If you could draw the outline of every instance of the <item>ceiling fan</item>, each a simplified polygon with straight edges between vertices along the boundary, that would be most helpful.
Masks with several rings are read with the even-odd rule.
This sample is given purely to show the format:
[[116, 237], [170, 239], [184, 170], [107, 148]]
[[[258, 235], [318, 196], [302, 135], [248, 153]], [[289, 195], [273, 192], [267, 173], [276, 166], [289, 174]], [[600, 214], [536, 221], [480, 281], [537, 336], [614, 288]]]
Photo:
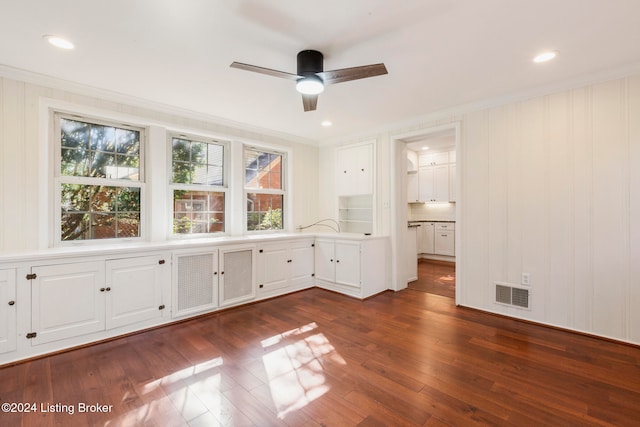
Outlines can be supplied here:
[[321, 52], [314, 50], [303, 50], [297, 54], [297, 74], [290, 73], [238, 62], [234, 62], [229, 66], [231, 67], [296, 81], [296, 90], [302, 94], [304, 112], [316, 110], [318, 94], [322, 93], [325, 85], [333, 84], [387, 74], [387, 69], [383, 63], [326, 71], [323, 70], [323, 56]]

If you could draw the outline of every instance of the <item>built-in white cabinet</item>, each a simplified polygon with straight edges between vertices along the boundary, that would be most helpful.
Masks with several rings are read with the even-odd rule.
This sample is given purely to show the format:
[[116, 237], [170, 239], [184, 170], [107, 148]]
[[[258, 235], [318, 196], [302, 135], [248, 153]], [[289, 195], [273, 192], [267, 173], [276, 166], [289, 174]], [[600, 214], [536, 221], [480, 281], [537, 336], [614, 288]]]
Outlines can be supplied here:
[[15, 350], [17, 341], [16, 330], [17, 321], [16, 300], [16, 274], [15, 269], [5, 269], [0, 271], [0, 353], [10, 352]]
[[374, 217], [373, 194], [363, 194], [365, 195], [343, 196], [339, 196], [339, 223], [341, 232], [369, 234], [373, 234]]
[[105, 315], [106, 306], [105, 261], [88, 262], [40, 266], [32, 267], [30, 275], [32, 300], [32, 320], [31, 331], [27, 337], [31, 339], [32, 346], [104, 330], [106, 322]]
[[409, 282], [414, 281], [418, 279], [417, 256], [417, 245], [418, 231], [422, 225], [412, 225], [410, 224], [407, 229], [406, 244], [406, 254], [405, 254], [407, 274], [407, 281]]
[[282, 241], [270, 243], [265, 243], [258, 245], [258, 295], [262, 297], [280, 294], [313, 286], [314, 268], [314, 239], [304, 239], [304, 240]]
[[338, 196], [347, 196], [373, 193], [374, 169], [374, 142], [366, 142], [368, 143], [356, 144], [336, 149], [336, 188]]
[[173, 254], [173, 304], [172, 317], [178, 317], [211, 311], [222, 306], [226, 306], [250, 300], [256, 297], [256, 278], [255, 245], [234, 245], [205, 250], [190, 250], [178, 251]]
[[218, 307], [218, 249], [203, 250], [199, 249], [177, 251], [173, 254], [172, 285], [173, 302], [172, 311], [172, 317], [180, 317], [191, 314], [212, 310]]
[[165, 260], [157, 256], [150, 256], [113, 260], [103, 260], [65, 264], [33, 266], [27, 279], [31, 280], [31, 318], [32, 322], [30, 336], [32, 345], [42, 344], [162, 317], [162, 278], [166, 273], [164, 266]]
[[315, 242], [315, 282], [317, 286], [360, 298], [366, 298], [387, 289], [388, 279], [388, 239], [384, 237], [370, 237], [358, 236], [351, 239], [342, 238], [338, 237], [327, 237], [317, 238]]
[[455, 225], [452, 223], [436, 223], [435, 228], [435, 249], [434, 253], [438, 255], [455, 256]]
[[219, 251], [219, 271], [220, 305], [225, 306], [235, 304], [253, 299], [256, 295], [255, 246], [240, 245], [242, 246], [222, 247]]
[[167, 274], [164, 267], [167, 261], [156, 256], [141, 257], [106, 261], [106, 281], [105, 285], [106, 307], [106, 328], [110, 329], [144, 321], [161, 318], [164, 312], [162, 279], [161, 274]]

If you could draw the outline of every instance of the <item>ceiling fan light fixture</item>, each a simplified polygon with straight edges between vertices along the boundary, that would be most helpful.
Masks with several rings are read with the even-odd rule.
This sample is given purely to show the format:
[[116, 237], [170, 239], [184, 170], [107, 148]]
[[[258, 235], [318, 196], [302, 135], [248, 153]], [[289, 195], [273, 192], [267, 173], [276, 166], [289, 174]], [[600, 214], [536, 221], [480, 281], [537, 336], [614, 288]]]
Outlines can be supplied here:
[[307, 95], [316, 95], [322, 93], [324, 90], [324, 85], [322, 81], [319, 77], [315, 76], [308, 76], [298, 79], [296, 85], [296, 89], [299, 93]]

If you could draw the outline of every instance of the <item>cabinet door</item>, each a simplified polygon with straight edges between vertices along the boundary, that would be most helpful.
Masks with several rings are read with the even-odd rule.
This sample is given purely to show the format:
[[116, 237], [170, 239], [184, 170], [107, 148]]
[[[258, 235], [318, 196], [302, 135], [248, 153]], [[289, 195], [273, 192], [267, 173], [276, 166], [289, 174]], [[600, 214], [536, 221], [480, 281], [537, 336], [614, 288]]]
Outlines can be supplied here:
[[106, 261], [106, 325], [108, 329], [162, 317], [162, 312], [159, 308], [162, 304], [162, 277], [164, 270], [157, 256], [150, 256], [137, 258]]
[[273, 245], [265, 245], [260, 247], [258, 255], [258, 282], [260, 291], [266, 291], [285, 288], [289, 285], [289, 274], [290, 262], [289, 249], [286, 244], [275, 244]]
[[360, 242], [336, 241], [335, 244], [335, 282], [340, 284], [360, 287], [361, 271], [360, 272], [361, 265], [360, 246]]
[[255, 249], [252, 247], [243, 247], [241, 248], [225, 248], [219, 250], [219, 267], [220, 305], [227, 305], [249, 300], [255, 298], [255, 268], [254, 264], [255, 254]]
[[445, 231], [437, 230], [435, 234], [435, 254], [451, 256], [455, 256], [454, 236], [454, 232], [450, 231]]
[[433, 197], [434, 201], [442, 201], [446, 202], [449, 201], [449, 167], [450, 166], [446, 165], [433, 166], [433, 178], [434, 186]]
[[290, 266], [290, 274], [291, 286], [296, 287], [306, 284], [311, 284], [314, 271], [314, 247], [312, 241], [305, 241], [296, 243], [291, 246], [291, 253], [290, 257], [291, 261]]
[[33, 267], [31, 271], [36, 274], [36, 278], [31, 281], [32, 297], [32, 331], [37, 333], [36, 337], [32, 339], [32, 345], [40, 344], [104, 330], [105, 326], [105, 262], [96, 261], [61, 265]]
[[173, 303], [172, 316], [177, 317], [213, 309], [218, 307], [218, 250], [203, 252], [193, 252], [189, 251], [175, 254], [173, 260]]
[[336, 151], [336, 189], [338, 195], [347, 195], [368, 194], [373, 192], [373, 144], [365, 144], [352, 147], [341, 148]]
[[434, 167], [425, 167], [419, 169], [418, 175], [419, 183], [419, 200], [422, 202], [426, 202], [433, 201], [434, 197]]
[[456, 166], [455, 164], [451, 164], [450, 166], [449, 164], [449, 201], [454, 202], [456, 201]]
[[0, 270], [0, 353], [12, 351], [16, 350], [17, 338], [16, 321], [17, 323], [16, 302], [16, 291], [15, 270]]
[[407, 199], [409, 203], [416, 202], [420, 202], [419, 183], [419, 178], [417, 172], [407, 173]]
[[326, 240], [315, 240], [315, 279], [331, 282], [335, 282], [335, 259], [334, 242]]
[[420, 231], [422, 235], [420, 242], [419, 252], [426, 254], [433, 254], [435, 245], [435, 234], [434, 236], [435, 229], [433, 223], [423, 223], [420, 228]]

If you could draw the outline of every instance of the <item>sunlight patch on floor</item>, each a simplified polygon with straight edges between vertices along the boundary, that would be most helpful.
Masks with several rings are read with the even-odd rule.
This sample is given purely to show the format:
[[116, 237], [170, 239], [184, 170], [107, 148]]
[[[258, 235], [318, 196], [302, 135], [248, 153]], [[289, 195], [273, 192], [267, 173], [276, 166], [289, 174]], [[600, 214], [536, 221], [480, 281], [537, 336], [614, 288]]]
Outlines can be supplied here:
[[345, 365], [346, 361], [340, 356], [324, 334], [317, 332], [288, 344], [283, 343], [284, 339], [315, 331], [318, 327], [314, 322], [302, 327], [278, 335], [262, 341], [264, 348], [274, 348], [262, 357], [269, 384], [270, 392], [279, 418], [283, 419], [286, 415], [303, 407], [328, 392], [330, 388], [326, 383], [324, 368], [327, 362]]

